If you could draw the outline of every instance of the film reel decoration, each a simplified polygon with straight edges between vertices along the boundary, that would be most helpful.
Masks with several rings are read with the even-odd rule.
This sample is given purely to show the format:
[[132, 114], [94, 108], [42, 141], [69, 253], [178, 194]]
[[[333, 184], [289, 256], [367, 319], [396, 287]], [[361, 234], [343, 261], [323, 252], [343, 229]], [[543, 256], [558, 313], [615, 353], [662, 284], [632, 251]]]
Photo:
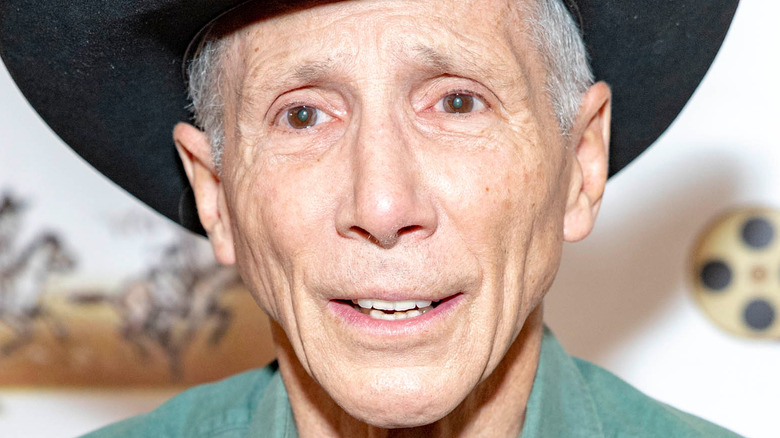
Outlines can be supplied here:
[[693, 251], [692, 272], [695, 298], [702, 309], [716, 324], [734, 334], [747, 337], [780, 339], [780, 211], [761, 208], [735, 210], [716, 218], [701, 234]]

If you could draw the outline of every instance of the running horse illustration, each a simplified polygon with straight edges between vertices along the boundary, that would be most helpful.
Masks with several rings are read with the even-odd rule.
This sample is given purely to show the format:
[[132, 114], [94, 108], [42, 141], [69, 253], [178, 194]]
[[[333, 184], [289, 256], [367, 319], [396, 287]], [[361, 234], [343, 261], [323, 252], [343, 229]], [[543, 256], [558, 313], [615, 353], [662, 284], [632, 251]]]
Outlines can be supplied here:
[[65, 249], [59, 237], [49, 232], [44, 232], [27, 245], [25, 249], [14, 259], [0, 266], [0, 323], [8, 327], [13, 334], [13, 338], [0, 346], [0, 357], [8, 356], [21, 347], [31, 342], [34, 336], [34, 321], [39, 320], [48, 322], [57, 338], [64, 339], [68, 336], [64, 325], [53, 316], [42, 304], [42, 296], [47, 278], [53, 273], [62, 273], [72, 270], [75, 264], [74, 258]]
[[93, 304], [105, 302], [113, 306], [122, 318], [119, 330], [123, 338], [131, 343], [141, 358], [149, 358], [152, 349], [160, 348], [167, 357], [171, 379], [176, 382], [182, 378], [182, 357], [200, 330], [210, 322], [214, 325], [208, 338], [211, 345], [217, 345], [228, 328], [232, 317], [230, 310], [219, 302], [221, 293], [241, 281], [235, 269], [218, 265], [212, 259], [205, 263], [197, 247], [196, 238], [189, 236], [181, 236], [163, 249], [159, 263], [149, 268], [144, 274], [125, 283], [118, 292], [111, 296], [104, 294], [84, 294], [72, 297], [72, 301], [78, 304]]

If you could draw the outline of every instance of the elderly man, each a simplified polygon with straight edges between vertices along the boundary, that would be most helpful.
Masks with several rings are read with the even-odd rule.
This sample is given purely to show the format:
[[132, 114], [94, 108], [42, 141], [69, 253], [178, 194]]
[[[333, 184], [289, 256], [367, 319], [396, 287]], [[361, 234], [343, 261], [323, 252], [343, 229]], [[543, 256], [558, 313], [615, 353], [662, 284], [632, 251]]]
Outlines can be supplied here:
[[[242, 436], [352, 437], [357, 436], [529, 437], [586, 436], [733, 436], [727, 431], [647, 398], [601, 368], [569, 357], [543, 324], [543, 299], [555, 276], [563, 243], [582, 240], [593, 227], [607, 179], [613, 96], [607, 83], [594, 81], [581, 31], [593, 33], [594, 57], [616, 73], [616, 103], [626, 99], [616, 117], [613, 173], [644, 149], [667, 126], [695, 88], [722, 40], [735, 5], [724, 3], [595, 6], [551, 0], [373, 1], [280, 3], [250, 2], [221, 15], [201, 32], [188, 50], [189, 86], [197, 127], [183, 122], [174, 127], [173, 138], [197, 206], [197, 215], [220, 263], [236, 265], [257, 302], [270, 317], [278, 361], [268, 367], [185, 392], [155, 411], [97, 432], [93, 436]], [[177, 47], [166, 25], [191, 14], [204, 17], [224, 11], [226, 4], [146, 1], [147, 15], [122, 6], [79, 17], [103, 45], [79, 71], [65, 52], [48, 63], [66, 79], [25, 76], [19, 41], [4, 33], [4, 58], [28, 97], [66, 141], [106, 173], [159, 210], [192, 228], [187, 198], [167, 186], [174, 165], [151, 150], [165, 149], [144, 127], [122, 119], [129, 112], [154, 120], [164, 111], [143, 101], [145, 95], [128, 70], [143, 78], [153, 69], [130, 63], [125, 52], [136, 52], [155, 37]], [[66, 114], [38, 91], [79, 77], [87, 103]], [[29, 24], [30, 17], [7, 5], [2, 12], [9, 22]], [[46, 4], [35, 24], [62, 19]], [[61, 44], [83, 54], [89, 40]], [[612, 36], [594, 28], [610, 29], [610, 20], [620, 20]], [[667, 89], [640, 89], [648, 83], [667, 84]], [[626, 52], [645, 50], [629, 62]], [[109, 67], [95, 60], [118, 59]], [[610, 56], [610, 44], [624, 52]], [[99, 71], [106, 83], [94, 83]], [[665, 81], [654, 70], [668, 71]]]

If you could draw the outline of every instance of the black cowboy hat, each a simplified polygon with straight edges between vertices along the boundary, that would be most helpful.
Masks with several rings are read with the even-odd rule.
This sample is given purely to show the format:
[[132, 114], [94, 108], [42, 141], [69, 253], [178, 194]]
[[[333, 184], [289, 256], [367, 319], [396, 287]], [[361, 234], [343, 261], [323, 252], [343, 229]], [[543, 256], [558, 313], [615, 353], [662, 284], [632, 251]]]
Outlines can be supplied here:
[[[203, 233], [189, 188], [170, 136], [176, 122], [190, 119], [182, 66], [189, 43], [208, 22], [246, 0], [145, 0], [121, 1], [85, 0], [0, 0], [0, 55], [14, 80], [37, 112], [66, 143], [101, 172], [154, 209], [191, 230]], [[724, 38], [739, 0], [645, 0], [639, 1], [563, 0], [579, 23], [597, 80], [609, 82], [614, 94], [610, 159], [610, 177], [645, 150], [675, 119], [707, 71]], [[274, 8], [288, 2], [274, 0]]]

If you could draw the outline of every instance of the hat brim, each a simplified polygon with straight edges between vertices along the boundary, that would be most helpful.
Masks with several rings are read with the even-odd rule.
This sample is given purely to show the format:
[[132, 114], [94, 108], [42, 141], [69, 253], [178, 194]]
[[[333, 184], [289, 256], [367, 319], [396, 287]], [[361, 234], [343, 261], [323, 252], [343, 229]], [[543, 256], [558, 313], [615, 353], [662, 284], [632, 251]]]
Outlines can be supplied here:
[[[0, 55], [14, 80], [30, 103], [61, 139], [104, 175], [154, 209], [188, 229], [203, 234], [189, 186], [172, 143], [171, 130], [177, 122], [191, 119], [181, 65], [190, 41], [210, 20], [245, 0], [142, 0], [133, 2], [14, 0], [0, 1]], [[608, 82], [613, 92], [610, 176], [616, 174], [652, 144], [679, 114], [709, 68], [729, 28], [739, 0], [696, 0], [681, 2], [664, 0], [613, 2], [584, 0], [572, 2], [580, 14], [583, 35], [596, 79]]]

